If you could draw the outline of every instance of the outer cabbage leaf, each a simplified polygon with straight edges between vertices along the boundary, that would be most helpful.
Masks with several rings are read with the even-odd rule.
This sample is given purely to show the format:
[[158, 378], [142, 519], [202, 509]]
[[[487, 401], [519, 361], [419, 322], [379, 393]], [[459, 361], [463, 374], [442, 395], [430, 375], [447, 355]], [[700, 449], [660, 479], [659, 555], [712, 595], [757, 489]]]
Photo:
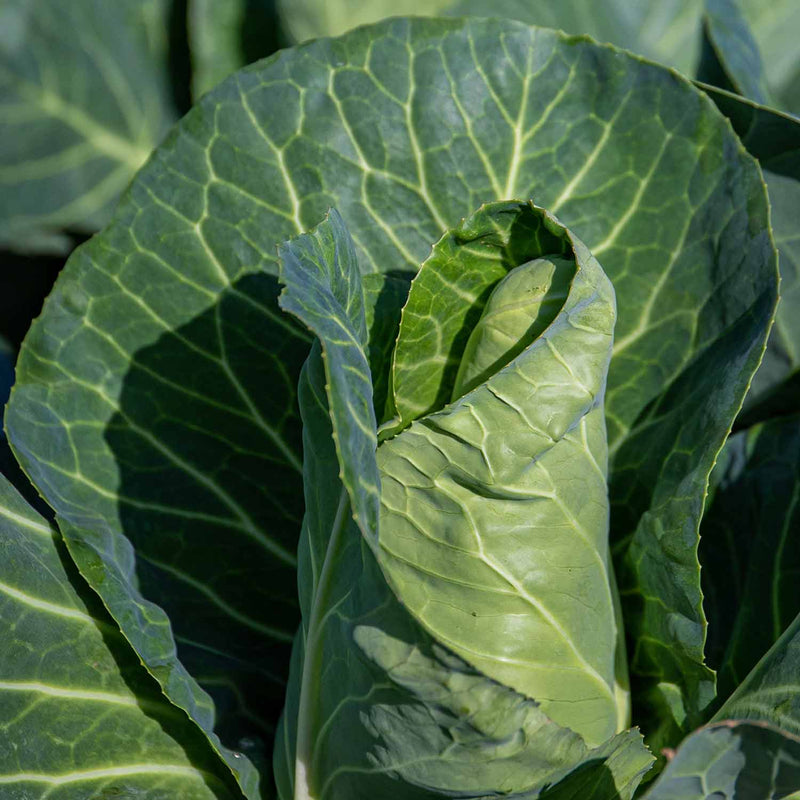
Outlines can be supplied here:
[[383, 422], [394, 413], [392, 402], [390, 398], [390, 378], [392, 354], [399, 330], [401, 311], [409, 292], [410, 276], [394, 276], [383, 273], [373, 273], [363, 276], [363, 287], [365, 299], [365, 310], [368, 332], [368, 346], [370, 369], [372, 377], [373, 399], [378, 421]]
[[[774, 97], [780, 107], [794, 114], [800, 113], [800, 63], [794, 38], [800, 24], [800, 13], [794, 0], [675, 0], [668, 2], [649, 0], [633, 3], [622, 0], [564, 0], [554, 3], [543, 0], [495, 0], [490, 4], [485, 0], [456, 0], [447, 9], [447, 13], [457, 15], [496, 16], [559, 29], [575, 34], [587, 34], [600, 41], [612, 43], [679, 70], [690, 76], [700, 71], [702, 80], [717, 78], [723, 88], [731, 88], [757, 101], [771, 103]], [[315, 21], [325, 33], [325, 17], [317, 10]], [[420, 2], [415, 13], [426, 13], [425, 4]]]
[[384, 0], [372, 0], [366, 3], [348, 0], [279, 0], [281, 15], [288, 32], [296, 42], [321, 36], [339, 35], [359, 25], [375, 22], [397, 14], [491, 17], [510, 19], [578, 34], [588, 34], [602, 42], [609, 42], [629, 49], [692, 74], [700, 58], [700, 26], [703, 14], [703, 0], [675, 0], [667, 4], [656, 1], [631, 3], [624, 0], [603, 0], [599, 3], [588, 0], [561, 0], [557, 4], [546, 0], [441, 0], [426, 3], [421, 0], [401, 0], [392, 4]]
[[731, 438], [726, 445], [712, 505], [703, 524], [702, 552], [704, 567], [704, 587], [710, 606], [712, 655], [716, 664], [720, 664], [720, 695], [725, 701], [714, 719], [737, 718], [763, 720], [800, 735], [800, 692], [796, 681], [800, 662], [800, 604], [796, 589], [796, 578], [800, 565], [800, 550], [796, 543], [800, 418], [795, 415], [756, 426]]
[[[744, 427], [779, 414], [800, 410], [800, 298], [800, 191], [800, 120], [760, 104], [769, 100], [768, 92], [763, 86], [761, 60], [745, 24], [738, 16], [737, 7], [728, 0], [715, 0], [714, 5], [721, 5], [717, 17], [725, 11], [734, 21], [717, 20], [716, 27], [708, 25], [706, 31], [706, 73], [700, 72], [703, 79], [746, 95], [749, 99], [737, 97], [724, 90], [703, 86], [724, 114], [728, 116], [749, 152], [759, 159], [767, 185], [772, 209], [772, 225], [779, 254], [781, 274], [781, 301], [765, 358], [754, 380], [744, 412], [736, 425]], [[720, 30], [728, 25], [737, 35]]]
[[[710, 660], [719, 670], [719, 693], [723, 701], [739, 686], [764, 653], [770, 649], [800, 612], [800, 598], [797, 591], [797, 576], [800, 572], [800, 546], [796, 534], [800, 521], [798, 499], [800, 493], [800, 418], [797, 414], [760, 425], [735, 435], [726, 445], [713, 499], [703, 521], [700, 553], [703, 566], [703, 584], [710, 624]], [[787, 690], [785, 698], [775, 695], [775, 703], [780, 704], [792, 694]]]
[[702, 728], [689, 736], [674, 755], [661, 777], [645, 796], [646, 800], [750, 800], [755, 797], [770, 800], [797, 800], [800, 783], [800, 740], [778, 729], [763, 725], [733, 721], [728, 721]]
[[693, 75], [701, 57], [700, 29], [704, 10], [704, 0], [673, 0], [667, 3], [651, 0], [632, 3], [625, 0], [565, 0], [555, 3], [544, 0], [496, 0], [490, 5], [484, 0], [455, 0], [448, 8], [448, 13], [453, 15], [498, 16], [562, 30], [572, 34], [588, 34], [598, 41], [611, 43], [673, 67], [688, 75]]
[[759, 103], [772, 104], [771, 93], [766, 81], [761, 54], [739, 4], [739, 0], [705, 0], [705, 12], [703, 20], [703, 42], [701, 58], [697, 71], [697, 78], [701, 81], [735, 92]]
[[800, 139], [797, 118], [714, 86], [701, 85], [702, 89], [708, 94], [718, 107], [729, 119], [737, 134], [749, 152], [758, 159], [762, 167], [769, 172], [800, 180]]
[[62, 230], [92, 232], [106, 223], [117, 198], [176, 117], [170, 92], [166, 35], [169, 6], [166, 0], [71, 0], [65, 4], [43, 0], [6, 0], [0, 9], [0, 244], [27, 250], [64, 250], [69, 246]]
[[[571, 770], [581, 765], [578, 783], [598, 785], [597, 798], [629, 797], [652, 760], [635, 731], [622, 734], [598, 750], [588, 750], [579, 736], [550, 722], [535, 703], [467, 665], [421, 629], [404, 607], [409, 595], [405, 585], [383, 575], [393, 570], [384, 532], [396, 522], [384, 507], [381, 483], [393, 479], [380, 464], [380, 454], [407, 433], [381, 445], [376, 460], [377, 430], [371, 399], [363, 294], [353, 244], [336, 211], [312, 232], [282, 246], [282, 306], [303, 320], [322, 342], [313, 348], [301, 378], [300, 401], [304, 423], [304, 462], [307, 510], [300, 547], [300, 586], [303, 621], [295, 648], [292, 679], [274, 762], [281, 798], [354, 798], [488, 797], [500, 792], [526, 798], [566, 796], [576, 782]], [[595, 318], [575, 314], [574, 323], [601, 324], [599, 370], [607, 364], [613, 315], [613, 295], [597, 264], [584, 263], [575, 284], [593, 283], [598, 294], [584, 298], [583, 306], [598, 306]], [[575, 313], [576, 295], [567, 300], [562, 318]], [[564, 778], [563, 794], [551, 794], [546, 787]], [[525, 352], [509, 366], [524, 369]], [[499, 209], [510, 217], [508, 204]]]
[[[778, 248], [781, 278], [781, 300], [778, 307], [775, 323], [762, 366], [756, 375], [745, 409], [745, 414], [738, 424], [745, 426], [761, 419], [800, 411], [800, 212], [800, 179], [772, 172], [765, 168], [764, 175], [771, 204], [771, 216], [775, 242]], [[798, 148], [800, 153], [800, 122], [796, 127]]]
[[[783, 106], [798, 114], [800, 97], [793, 87], [800, 84], [800, 64], [793, 45], [777, 46], [776, 42], [791, 39], [800, 24], [800, 14], [792, 0], [777, 3], [760, 0], [688, 0], [666, 3], [653, 0], [631, 4], [618, 0], [550, 2], [543, 0], [500, 0], [489, 7], [484, 0], [462, 0], [451, 7], [449, 13], [504, 16], [529, 23], [549, 26], [611, 42], [676, 68], [712, 85], [736, 92], [760, 104], [775, 105], [773, 86]], [[797, 330], [797, 278], [800, 261], [800, 189], [796, 182], [783, 179], [790, 159], [795, 161], [800, 143], [800, 123], [763, 106], [751, 112], [742, 101], [723, 97], [723, 92], [704, 87], [732, 122], [750, 151], [764, 166], [773, 212], [773, 226], [782, 264], [782, 303], [764, 365], [756, 378], [748, 404], [764, 401], [766, 406], [753, 421], [791, 406], [790, 410], [800, 409], [800, 376], [796, 372], [800, 334]], [[755, 126], [745, 121], [746, 117], [759, 117]], [[785, 147], [796, 155], [779, 154]], [[793, 175], [798, 178], [797, 166], [792, 164]], [[785, 378], [786, 386], [775, 386]], [[774, 390], [757, 399], [765, 390]]]
[[[631, 3], [624, 0], [563, 0], [557, 3], [539, 0], [437, 0], [433, 3], [409, 0], [391, 5], [385, 1], [360, 3], [350, 0], [301, 0], [279, 0], [284, 24], [296, 42], [320, 36], [338, 35], [354, 27], [399, 14], [432, 15], [443, 13], [455, 16], [499, 17], [591, 36], [600, 42], [609, 42], [673, 67], [688, 75], [707, 70], [709, 51], [727, 55], [723, 85], [760, 102], [769, 102], [774, 95], [781, 107], [795, 114], [800, 113], [800, 93], [797, 89], [800, 69], [794, 38], [800, 22], [800, 14], [793, 0], [674, 0], [668, 3], [653, 0]], [[706, 78], [716, 73], [705, 72]]]
[[800, 734], [800, 683], [797, 678], [800, 673], [800, 615], [797, 616], [776, 642], [738, 686], [716, 714], [715, 719], [729, 718], [759, 720], [777, 725], [796, 736]]
[[232, 800], [239, 796], [231, 775], [184, 713], [168, 703], [70, 561], [57, 531], [29, 506], [4, 477], [0, 476], [0, 627], [3, 643], [0, 659], [0, 792], [5, 800], [81, 800], [88, 797], [134, 797], [149, 800]]
[[[352, 232], [361, 272], [415, 272], [441, 234], [485, 201], [522, 195], [555, 212], [600, 259], [616, 287], [620, 315], [605, 404], [612, 451], [612, 527], [626, 595], [640, 697], [680, 699], [669, 711], [678, 726], [705, 706], [712, 688], [701, 659], [704, 635], [695, 536], [710, 467], [737, 410], [760, 352], [775, 298], [775, 262], [767, 225], [767, 201], [757, 168], [706, 96], [674, 73], [585, 40], [502, 21], [395, 20], [333, 40], [309, 43], [240, 72], [203, 98], [139, 174], [108, 229], [74, 254], [24, 347], [7, 419], [8, 435], [33, 482], [58, 511], [71, 553], [170, 697], [187, 710], [203, 703], [187, 673], [207, 679], [231, 674], [244, 710], [239, 723], [266, 740], [282, 693], [291, 635], [296, 623], [294, 551], [302, 506], [295, 386], [310, 339], [277, 311], [275, 244], [315, 224], [334, 203]], [[173, 619], [180, 657], [157, 606]], [[648, 475], [639, 467], [644, 458], [663, 467]], [[238, 745], [235, 728], [224, 739]]]

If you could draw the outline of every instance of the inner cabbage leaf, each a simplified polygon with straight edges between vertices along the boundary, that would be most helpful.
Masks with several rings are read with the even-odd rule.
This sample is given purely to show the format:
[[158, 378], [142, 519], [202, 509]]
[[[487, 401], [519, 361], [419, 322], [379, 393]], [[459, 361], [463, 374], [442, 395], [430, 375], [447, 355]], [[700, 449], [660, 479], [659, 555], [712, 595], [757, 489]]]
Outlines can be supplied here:
[[[512, 328], [525, 346], [505, 361], [493, 353], [496, 369], [486, 380], [448, 404], [390, 430], [379, 446], [372, 398], [365, 303], [352, 240], [335, 211], [312, 232], [282, 246], [282, 307], [302, 320], [318, 338], [302, 374], [299, 396], [304, 425], [305, 516], [299, 552], [299, 581], [303, 621], [295, 643], [288, 695], [275, 752], [275, 772], [281, 798], [327, 798], [464, 796], [478, 798], [511, 791], [531, 798], [565, 781], [576, 766], [612, 776], [613, 797], [629, 797], [652, 760], [636, 731], [628, 731], [628, 696], [614, 582], [608, 552], [607, 450], [602, 402], [615, 322], [614, 290], [594, 257], [554, 218], [531, 203], [504, 202], [485, 205], [441, 239], [411, 285], [391, 366], [394, 407], [404, 409], [403, 336], [461, 317], [474, 332], [503, 305], [508, 288], [539, 288], [543, 307], [558, 310], [531, 341], [531, 314], [519, 314]], [[466, 332], [450, 327], [450, 351], [477, 355]], [[556, 257], [571, 275], [567, 288], [545, 264]], [[436, 398], [438, 379], [455, 374], [450, 364], [425, 384]], [[433, 298], [445, 316], [417, 314]], [[453, 266], [454, 283], [439, 268], [444, 258]], [[425, 361], [434, 373], [442, 359]]]

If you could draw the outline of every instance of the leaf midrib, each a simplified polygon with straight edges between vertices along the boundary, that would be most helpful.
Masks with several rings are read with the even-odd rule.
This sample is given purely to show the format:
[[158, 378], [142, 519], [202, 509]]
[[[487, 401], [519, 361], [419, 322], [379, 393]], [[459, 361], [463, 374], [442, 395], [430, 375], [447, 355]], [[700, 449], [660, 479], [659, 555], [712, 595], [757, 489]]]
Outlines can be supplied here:
[[316, 800], [317, 796], [312, 790], [312, 777], [310, 772], [314, 740], [313, 733], [318, 705], [311, 700], [319, 673], [319, 660], [322, 655], [322, 632], [327, 616], [328, 599], [335, 574], [335, 564], [348, 520], [349, 497], [346, 488], [342, 487], [336, 512], [321, 571], [315, 589], [305, 640], [305, 651], [301, 681], [296, 740], [294, 794], [294, 800]]

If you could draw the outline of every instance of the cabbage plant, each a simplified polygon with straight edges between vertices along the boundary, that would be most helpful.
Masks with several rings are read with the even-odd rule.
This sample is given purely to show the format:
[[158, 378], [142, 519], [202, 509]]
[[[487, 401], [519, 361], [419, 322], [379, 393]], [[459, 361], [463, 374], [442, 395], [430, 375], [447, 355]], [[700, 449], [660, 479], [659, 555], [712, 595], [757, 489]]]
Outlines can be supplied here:
[[[606, 44], [508, 20], [399, 18], [290, 48], [233, 75], [195, 104], [137, 174], [107, 227], [74, 252], [22, 347], [4, 424], [17, 459], [40, 497], [27, 501], [6, 477], [0, 484], [0, 608], [6, 641], [0, 659], [0, 786], [8, 798], [448, 798], [792, 797], [800, 788], [797, 602], [790, 577], [798, 567], [792, 532], [796, 481], [774, 482], [775, 450], [796, 466], [792, 418], [764, 419], [772, 380], [747, 410], [759, 423], [729, 439], [766, 348], [778, 297], [777, 252], [766, 185], [754, 152], [789, 184], [797, 121], [723, 90], [710, 94], [678, 73]], [[741, 515], [754, 514], [757, 537], [742, 534]]]

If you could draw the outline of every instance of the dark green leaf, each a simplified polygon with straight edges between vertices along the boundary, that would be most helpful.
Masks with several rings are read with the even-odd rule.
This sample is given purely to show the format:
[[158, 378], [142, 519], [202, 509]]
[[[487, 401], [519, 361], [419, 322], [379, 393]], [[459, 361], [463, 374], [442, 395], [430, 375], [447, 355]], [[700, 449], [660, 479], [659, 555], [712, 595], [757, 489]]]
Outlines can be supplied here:
[[800, 28], [800, 6], [793, 0], [738, 0], [763, 57], [767, 82], [782, 108], [794, 114], [800, 114], [800, 57], [797, 46], [797, 33]]
[[[773, 330], [762, 365], [755, 377], [745, 412], [751, 420], [766, 418], [777, 413], [789, 413], [800, 411], [800, 394], [796, 387], [800, 374], [800, 179], [770, 172], [765, 169], [764, 174], [771, 205], [771, 217], [775, 243], [778, 248], [781, 279], [780, 293], [781, 297]], [[796, 125], [798, 146], [800, 146], [800, 122]]]
[[326, 376], [326, 388], [343, 482], [352, 502], [353, 514], [365, 537], [375, 535], [378, 523], [380, 486], [375, 459], [377, 444], [377, 426], [373, 403], [368, 354], [368, 334], [361, 277], [354, 244], [338, 212], [333, 210], [313, 232], [281, 245], [278, 252], [281, 259], [280, 280], [286, 285], [279, 298], [281, 308], [297, 317], [322, 343]]
[[11, 346], [4, 337], [0, 336], [0, 408], [4, 408], [6, 401], [7, 401], [14, 378], [14, 368], [15, 354]]
[[668, 3], [658, 0], [560, 0], [554, 3], [547, 0], [494, 0], [490, 3], [485, 0], [457, 0], [448, 7], [448, 13], [457, 15], [496, 16], [563, 30], [571, 34], [587, 34], [601, 42], [609, 42], [654, 60], [674, 67], [689, 75], [693, 74], [700, 57], [700, 28], [703, 10], [703, 0], [674, 0]]
[[[800, 735], [800, 630], [800, 615], [798, 615], [764, 656], [738, 686], [716, 715], [715, 719], [733, 718], [759, 720], [775, 724], [796, 735]], [[796, 581], [796, 567], [791, 577]]]
[[411, 274], [388, 275], [384, 273], [372, 273], [362, 277], [369, 344], [368, 346], [370, 370], [372, 375], [373, 397], [377, 419], [380, 424], [395, 414], [390, 395], [390, 387], [392, 355], [399, 330], [401, 311], [408, 296]]
[[[452, 14], [491, 15], [564, 30], [573, 34], [587, 34], [600, 41], [607, 41], [679, 70], [688, 75], [695, 75], [698, 67], [709, 77], [723, 77], [723, 88], [733, 88], [756, 100], [776, 97], [780, 107], [794, 114], [800, 113], [800, 57], [797, 52], [796, 37], [800, 24], [800, 11], [795, 0], [678, 0], [666, 3], [661, 0], [643, 0], [633, 3], [622, 0], [562, 0], [557, 3], [539, 0], [456, 0], [446, 11]], [[317, 29], [316, 35], [327, 31], [325, 15], [311, 5], [307, 11]], [[417, 13], [429, 13], [424, 3], [416, 0]], [[709, 66], [723, 67], [722, 73], [708, 70]], [[709, 65], [709, 55], [717, 63]]]
[[728, 118], [748, 151], [760, 161], [771, 201], [773, 235], [779, 251], [781, 278], [781, 298], [774, 327], [763, 362], [753, 381], [746, 405], [736, 424], [741, 429], [763, 420], [800, 411], [800, 274], [800, 134], [800, 120], [704, 84], [704, 89]]
[[796, 118], [713, 86], [702, 84], [701, 88], [707, 93], [726, 117], [728, 117], [735, 131], [749, 152], [758, 159], [762, 167], [770, 172], [800, 180], [800, 123]]
[[771, 104], [770, 91], [767, 85], [760, 52], [737, 0], [705, 0], [705, 12], [703, 18], [703, 41], [701, 58], [697, 71], [697, 78], [701, 81], [740, 94], [758, 103]]
[[726, 446], [728, 460], [702, 527], [701, 558], [709, 618], [712, 663], [719, 668], [719, 691], [723, 700], [733, 691], [800, 612], [800, 596], [797, 591], [797, 578], [800, 573], [800, 542], [795, 534], [800, 527], [800, 418], [796, 415], [757, 426], [732, 438]]

